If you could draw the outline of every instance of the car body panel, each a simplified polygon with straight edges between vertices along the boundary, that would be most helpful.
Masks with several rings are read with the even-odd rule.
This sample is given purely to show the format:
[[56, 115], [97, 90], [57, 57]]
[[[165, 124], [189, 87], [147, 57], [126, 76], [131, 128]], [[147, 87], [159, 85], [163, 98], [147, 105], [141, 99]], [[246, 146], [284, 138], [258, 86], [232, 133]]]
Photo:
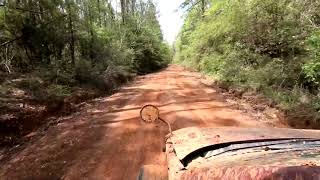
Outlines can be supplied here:
[[190, 153], [194, 152], [199, 149], [210, 146], [227, 143], [234, 142], [255, 141], [259, 140], [263, 140], [301, 138], [320, 139], [320, 135], [319, 131], [313, 130], [282, 129], [278, 128], [234, 128], [230, 127], [214, 128], [204, 128], [192, 127], [178, 130], [173, 132], [173, 136], [171, 137], [177, 157], [181, 160], [187, 157]]
[[214, 168], [210, 167], [204, 168], [191, 169], [182, 173], [177, 174], [174, 178], [176, 180], [236, 180], [320, 180], [320, 167], [301, 166], [293, 167], [271, 166], [273, 167], [267, 166], [244, 166], [246, 167], [238, 166], [235, 167], [228, 167]]
[[[319, 131], [313, 130], [302, 130], [269, 128], [265, 129], [249, 128], [201, 128], [194, 127], [178, 130], [173, 132], [173, 136], [167, 143], [167, 157], [169, 173], [169, 180], [204, 180], [208, 179], [213, 180], [217, 179], [233, 180], [231, 179], [243, 180], [294, 179], [301, 180], [305, 179], [316, 180], [320, 180], [320, 140], [320, 135]], [[233, 151], [228, 151], [222, 154], [208, 157], [197, 155], [186, 164], [182, 161], [191, 154], [203, 148], [217, 146], [225, 144], [241, 142], [242, 143], [255, 141], [274, 140], [286, 140], [288, 139], [298, 139], [298, 143], [312, 142], [317, 142], [311, 146], [308, 143], [296, 146], [294, 140], [292, 143], [271, 145], [240, 149]]]

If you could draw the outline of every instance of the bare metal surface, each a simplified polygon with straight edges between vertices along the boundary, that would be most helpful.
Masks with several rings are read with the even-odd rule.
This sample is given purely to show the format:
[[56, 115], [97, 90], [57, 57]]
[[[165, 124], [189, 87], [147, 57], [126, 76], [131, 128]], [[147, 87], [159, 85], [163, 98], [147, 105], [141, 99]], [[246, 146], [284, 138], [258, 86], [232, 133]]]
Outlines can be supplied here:
[[217, 149], [206, 151], [200, 155], [204, 157], [204, 158], [208, 158], [226, 153], [239, 150], [245, 149], [249, 149], [251, 148], [259, 150], [259, 149], [264, 148], [268, 150], [278, 150], [282, 149], [285, 150], [290, 150], [292, 149], [297, 150], [301, 149], [318, 148], [320, 149], [320, 142], [319, 140], [299, 139], [296, 139], [292, 140], [284, 140], [270, 141], [254, 142], [239, 144], [231, 144], [225, 147]]
[[174, 144], [170, 146], [171, 150], [167, 150], [167, 154], [170, 180], [288, 180], [320, 180], [320, 154], [319, 141], [299, 140], [285, 140], [278, 144], [263, 144], [258, 147], [252, 147], [231, 151], [221, 154], [210, 156], [206, 158], [199, 156], [191, 161], [182, 169], [179, 161], [192, 152], [206, 146], [223, 143], [270, 139], [288, 139], [293, 138], [320, 139], [320, 131], [306, 130], [276, 129], [235, 128], [229, 128], [188, 128], [179, 130], [174, 132], [173, 140]]
[[184, 168], [184, 167], [176, 155], [174, 151], [173, 145], [171, 143], [167, 143], [166, 146], [166, 154], [168, 170], [168, 176], [169, 180], [171, 179], [175, 179], [177, 177], [178, 173], [182, 171]]
[[315, 166], [320, 166], [320, 148], [306, 149], [295, 149], [271, 150], [264, 147], [260, 148], [255, 148], [240, 150], [213, 157], [206, 159], [201, 158], [197, 160], [197, 159], [190, 163], [188, 167], [229, 167], [244, 166], [242, 167], [251, 166], [296, 166], [302, 166], [306, 165]]
[[172, 138], [174, 143], [174, 147], [177, 157], [181, 160], [191, 153], [197, 150], [207, 146], [226, 143], [233, 142], [245, 141], [256, 140], [273, 139], [300, 138], [309, 138], [320, 139], [320, 135], [319, 131], [311, 130], [300, 130], [288, 129], [266, 128], [261, 129], [253, 128], [234, 128], [230, 127], [214, 128], [199, 128], [193, 127], [191, 128], [187, 128], [175, 131]]
[[237, 167], [227, 167], [215, 168], [215, 169], [207, 167], [208, 168], [197, 168], [190, 170], [186, 171], [183, 173], [174, 177], [175, 180], [234, 180], [320, 180], [320, 167], [305, 166], [291, 167], [272, 166], [274, 167], [265, 166], [257, 167], [253, 166], [249, 167], [243, 167], [239, 166]]
[[320, 153], [319, 148], [309, 149], [302, 149], [298, 150], [294, 148], [287, 150], [270, 150], [263, 147], [261, 148], [254, 148], [241, 150], [232, 152], [206, 159], [200, 157], [192, 161], [188, 166], [183, 169], [178, 167], [171, 159], [178, 158], [173, 156], [173, 153], [167, 152], [170, 158], [171, 164], [169, 162], [169, 179], [172, 180], [194, 180], [192, 179], [201, 180], [221, 180], [270, 180], [312, 180], [316, 180], [320, 179], [320, 169], [319, 165]]
[[173, 133], [172, 135], [172, 130], [171, 126], [169, 122], [161, 118], [158, 119], [163, 122], [168, 126], [169, 132], [169, 136], [167, 136], [168, 138], [172, 137]]

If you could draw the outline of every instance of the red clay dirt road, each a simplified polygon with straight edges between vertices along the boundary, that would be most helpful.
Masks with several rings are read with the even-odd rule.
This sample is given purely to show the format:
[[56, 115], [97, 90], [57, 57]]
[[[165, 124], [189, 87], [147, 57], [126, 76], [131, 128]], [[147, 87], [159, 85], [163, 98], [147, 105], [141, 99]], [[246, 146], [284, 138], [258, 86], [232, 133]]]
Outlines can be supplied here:
[[57, 125], [50, 127], [44, 136], [37, 135], [28, 143], [18, 148], [10, 156], [0, 155], [0, 180], [31, 179], [35, 180], [46, 179], [64, 179], [68, 180], [91, 179], [129, 180], [136, 179], [139, 169], [144, 164], [165, 164], [165, 156], [162, 150], [164, 146], [164, 138], [167, 133], [167, 127], [161, 123], [154, 125], [146, 125], [139, 120], [139, 109], [146, 104], [158, 105], [160, 109], [162, 118], [167, 120], [171, 123], [174, 130], [186, 127], [195, 126], [207, 127], [215, 126], [267, 127], [271, 124], [260, 120], [242, 111], [227, 101], [225, 97], [212, 88], [201, 83], [199, 74], [187, 71], [178, 66], [171, 66], [161, 72], [140, 77], [130, 85], [124, 87], [116, 94], [109, 97], [97, 99], [84, 107], [81, 111], [69, 117], [62, 118]]

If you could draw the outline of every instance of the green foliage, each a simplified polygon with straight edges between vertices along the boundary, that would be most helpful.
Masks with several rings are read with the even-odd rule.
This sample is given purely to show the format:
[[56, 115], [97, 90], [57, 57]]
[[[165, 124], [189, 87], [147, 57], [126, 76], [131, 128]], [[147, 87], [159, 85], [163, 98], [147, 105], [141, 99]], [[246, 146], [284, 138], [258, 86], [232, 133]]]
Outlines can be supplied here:
[[42, 89], [40, 88], [43, 86], [43, 82], [38, 78], [23, 78], [25, 79], [20, 79], [13, 82], [14, 86], [15, 87], [26, 90], [27, 91], [31, 92], [32, 96], [36, 96]]
[[[37, 76], [43, 78], [46, 82], [64, 86], [89, 85], [93, 86], [98, 85], [100, 90], [102, 83], [94, 82], [98, 79], [103, 82], [109, 68], [120, 69], [115, 75], [108, 73], [113, 78], [119, 77], [121, 83], [126, 74], [130, 79], [133, 73], [149, 73], [164, 67], [170, 62], [170, 52], [168, 46], [163, 43], [162, 35], [159, 23], [156, 17], [156, 7], [152, 1], [129, 1], [119, 0], [122, 12], [114, 11], [111, 1], [89, 0], [82, 0], [78, 1], [72, 0], [60, 1], [38, 0], [28, 2], [13, 0], [0, 8], [0, 49], [1, 59], [0, 70], [9, 73], [19, 73], [36, 72]], [[119, 86], [117, 84], [104, 86], [103, 89]]]
[[313, 33], [313, 34], [308, 40], [308, 44], [310, 51], [310, 60], [305, 63], [303, 67], [303, 71], [305, 75], [308, 82], [320, 87], [320, 44], [320, 32], [318, 31], [317, 31]]
[[175, 61], [182, 64], [186, 64], [198, 70], [202, 71], [215, 77], [217, 80], [238, 86], [247, 87], [262, 92], [276, 100], [278, 103], [293, 107], [295, 103], [300, 103], [298, 96], [302, 94], [307, 94], [312, 99], [316, 99], [319, 92], [320, 84], [320, 35], [319, 31], [320, 19], [320, 2], [308, 0], [307, 1], [265, 0], [247, 0], [241, 1], [211, 0], [210, 8], [206, 10], [203, 16], [199, 16], [200, 10], [196, 7], [191, 9], [188, 13], [183, 27], [177, 40], [175, 47]]
[[143, 74], [152, 72], [162, 68], [166, 66], [168, 63], [169, 50], [159, 39], [155, 38], [149, 38], [152, 37], [152, 31], [151, 33], [148, 29], [144, 29], [135, 40], [133, 44], [132, 42], [132, 47], [135, 51], [134, 66], [138, 73]]
[[57, 100], [57, 99], [62, 100], [66, 97], [70, 96], [71, 92], [71, 89], [67, 86], [65, 86], [53, 84], [51, 85], [47, 88], [47, 94], [48, 94], [47, 98]]
[[304, 71], [307, 79], [308, 79], [310, 83], [311, 82], [317, 85], [319, 85], [320, 81], [320, 62], [310, 62], [306, 64], [305, 64], [303, 68]]
[[[23, 137], [43, 124], [50, 124], [42, 119], [55, 113], [72, 113], [76, 108], [76, 104], [95, 97], [111, 93], [138, 74], [150, 73], [164, 67], [169, 63], [171, 54], [168, 45], [164, 44], [159, 23], [156, 17], [156, 8], [153, 1], [137, 0], [24, 0], [6, 0], [6, 4], [0, 7], [0, 123], [0, 144], [14, 140], [16, 135]], [[121, 3], [121, 11], [117, 7]], [[7, 136], [11, 140], [6, 140]]]

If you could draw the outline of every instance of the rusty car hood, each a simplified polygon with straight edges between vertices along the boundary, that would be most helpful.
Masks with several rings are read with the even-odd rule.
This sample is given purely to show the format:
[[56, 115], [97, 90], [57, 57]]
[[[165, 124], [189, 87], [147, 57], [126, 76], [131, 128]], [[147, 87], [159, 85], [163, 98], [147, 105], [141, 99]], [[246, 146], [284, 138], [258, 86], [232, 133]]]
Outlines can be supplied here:
[[211, 168], [207, 167], [207, 168], [194, 169], [182, 172], [177, 173], [174, 177], [170, 178], [170, 180], [320, 180], [320, 168], [315, 166], [305, 166], [283, 167], [265, 167], [259, 166], [243, 167], [237, 166], [239, 167], [231, 167]]
[[[210, 179], [215, 180], [231, 180], [235, 179], [242, 180], [277, 180], [292, 179], [303, 180], [305, 179], [316, 180], [320, 179], [320, 131], [312, 130], [302, 130], [269, 128], [233, 128], [229, 127], [215, 128], [201, 128], [194, 127], [174, 131], [171, 139], [172, 143], [168, 145], [167, 155], [169, 171], [169, 180], [189, 180], [193, 179], [204, 180]], [[227, 145], [244, 145], [252, 143], [263, 143], [265, 142], [286, 142], [282, 144], [278, 143], [245, 148], [229, 151], [216, 155], [212, 155]], [[206, 153], [188, 160], [187, 165], [183, 162], [192, 154], [202, 149], [215, 146], [206, 152]]]
[[201, 179], [205, 180], [209, 179], [230, 180], [283, 180], [287, 179], [294, 180], [320, 180], [320, 169], [319, 165], [320, 153], [319, 149], [305, 149], [273, 150], [268, 151], [257, 148], [248, 149], [225, 153], [225, 154], [207, 159], [199, 158], [194, 160], [182, 171], [178, 171], [175, 177], [180, 180]]
[[211, 128], [204, 128], [192, 127], [178, 130], [173, 132], [173, 136], [171, 138], [176, 156], [181, 160], [185, 159], [188, 156], [197, 150], [215, 145], [238, 142], [242, 142], [259, 141], [268, 140], [291, 139], [320, 139], [320, 131], [314, 130], [299, 130], [295, 129], [273, 128], [235, 128], [231, 127]]

